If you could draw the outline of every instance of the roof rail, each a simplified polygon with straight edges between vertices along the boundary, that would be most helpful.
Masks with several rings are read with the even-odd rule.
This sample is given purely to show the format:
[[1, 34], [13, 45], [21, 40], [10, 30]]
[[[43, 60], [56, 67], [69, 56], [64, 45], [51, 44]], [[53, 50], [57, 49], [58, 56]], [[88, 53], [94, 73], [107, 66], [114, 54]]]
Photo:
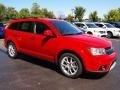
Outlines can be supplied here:
[[38, 17], [26, 17], [24, 18], [12, 18], [12, 20], [16, 20], [23, 19], [27, 19], [32, 18], [30, 19], [35, 18], [40, 18]]
[[17, 18], [12, 18], [12, 20], [17, 20]]

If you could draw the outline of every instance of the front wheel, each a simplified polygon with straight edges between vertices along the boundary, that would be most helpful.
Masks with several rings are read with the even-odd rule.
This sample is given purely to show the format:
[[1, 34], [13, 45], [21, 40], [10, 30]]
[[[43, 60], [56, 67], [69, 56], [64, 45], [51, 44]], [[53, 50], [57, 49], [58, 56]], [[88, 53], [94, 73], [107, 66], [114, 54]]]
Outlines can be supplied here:
[[9, 43], [8, 44], [7, 50], [9, 57], [14, 58], [18, 57], [17, 56], [17, 51], [15, 45], [11, 42]]
[[94, 34], [91, 32], [87, 32], [87, 34], [92, 35]]
[[111, 38], [113, 37], [113, 34], [111, 32], [107, 32], [108, 36], [106, 37]]
[[73, 54], [69, 53], [64, 53], [66, 54], [61, 55], [59, 62], [60, 60], [59, 65], [59, 66], [61, 70], [64, 75], [70, 78], [76, 78], [82, 74], [83, 68], [81, 62], [77, 56]]

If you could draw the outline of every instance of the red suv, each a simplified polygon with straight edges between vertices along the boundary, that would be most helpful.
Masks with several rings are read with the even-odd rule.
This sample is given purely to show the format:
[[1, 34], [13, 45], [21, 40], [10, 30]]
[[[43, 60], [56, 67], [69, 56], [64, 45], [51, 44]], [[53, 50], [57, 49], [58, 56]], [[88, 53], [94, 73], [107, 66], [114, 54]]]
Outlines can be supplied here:
[[8, 55], [12, 58], [16, 58], [18, 54], [18, 52], [30, 55], [39, 58], [50, 61], [54, 63], [57, 63], [64, 75], [69, 77], [72, 78], [77, 78], [83, 71], [98, 72], [104, 73], [109, 71], [114, 68], [116, 64], [116, 60], [117, 54], [114, 50], [111, 42], [102, 38], [100, 38], [85, 34], [81, 33], [83, 32], [75, 26], [65, 21], [61, 20], [52, 19], [34, 18], [25, 18], [27, 19], [12, 20], [10, 24], [6, 27], [5, 34], [5, 45], [7, 49], [8, 53]]

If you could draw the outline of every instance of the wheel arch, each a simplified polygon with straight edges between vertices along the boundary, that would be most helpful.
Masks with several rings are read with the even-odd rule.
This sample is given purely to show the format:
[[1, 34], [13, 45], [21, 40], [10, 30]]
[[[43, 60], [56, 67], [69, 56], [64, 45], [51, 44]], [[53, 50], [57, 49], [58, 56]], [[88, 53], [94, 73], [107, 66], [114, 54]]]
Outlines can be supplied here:
[[88, 30], [87, 34], [93, 34], [93, 32], [89, 31]]
[[79, 59], [82, 65], [83, 69], [83, 72], [85, 70], [85, 66], [83, 61], [80, 55], [78, 55], [75, 51], [71, 50], [63, 50], [59, 52], [56, 57], [55, 63], [58, 65], [59, 63], [59, 59], [62, 54], [67, 53], [71, 53], [77, 56]]
[[8, 47], [8, 45], [11, 41], [15, 46], [18, 51], [18, 47], [17, 43], [13, 42], [15, 41], [9, 40], [6, 42], [6, 47]]
[[114, 35], [114, 32], [110, 31], [107, 31], [107, 35], [109, 33], [111, 33], [113, 38]]
[[107, 34], [109, 32], [113, 34], [113, 32], [111, 31], [107, 31]]

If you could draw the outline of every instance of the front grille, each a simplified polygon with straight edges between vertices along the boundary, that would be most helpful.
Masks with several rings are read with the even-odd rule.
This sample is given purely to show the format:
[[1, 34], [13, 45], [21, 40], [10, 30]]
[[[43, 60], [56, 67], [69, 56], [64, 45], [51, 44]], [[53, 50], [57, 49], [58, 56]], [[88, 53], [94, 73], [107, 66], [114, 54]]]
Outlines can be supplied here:
[[109, 47], [105, 48], [105, 50], [106, 54], [110, 55], [111, 54], [115, 51], [114, 50], [112, 47]]
[[99, 31], [101, 34], [106, 32], [104, 31]]

